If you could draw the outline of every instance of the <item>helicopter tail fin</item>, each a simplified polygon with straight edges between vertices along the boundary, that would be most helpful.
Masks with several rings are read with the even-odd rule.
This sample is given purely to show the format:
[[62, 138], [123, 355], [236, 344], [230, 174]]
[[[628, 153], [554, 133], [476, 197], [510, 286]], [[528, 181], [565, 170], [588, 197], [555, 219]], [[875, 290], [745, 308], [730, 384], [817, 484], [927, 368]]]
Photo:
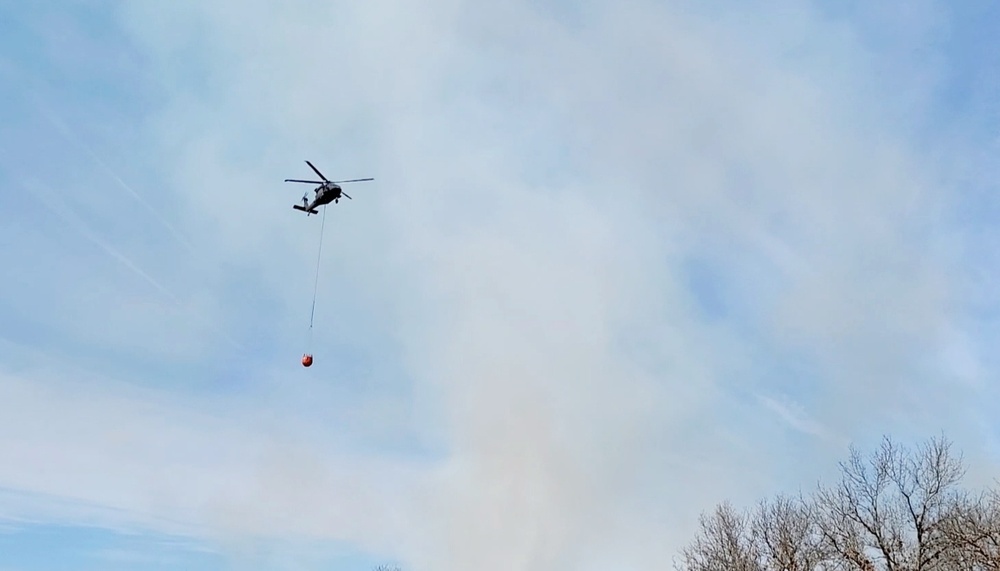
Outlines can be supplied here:
[[306, 212], [310, 214], [319, 214], [319, 213], [316, 209], [308, 210], [304, 207], [300, 205], [294, 203], [293, 208], [294, 209]]

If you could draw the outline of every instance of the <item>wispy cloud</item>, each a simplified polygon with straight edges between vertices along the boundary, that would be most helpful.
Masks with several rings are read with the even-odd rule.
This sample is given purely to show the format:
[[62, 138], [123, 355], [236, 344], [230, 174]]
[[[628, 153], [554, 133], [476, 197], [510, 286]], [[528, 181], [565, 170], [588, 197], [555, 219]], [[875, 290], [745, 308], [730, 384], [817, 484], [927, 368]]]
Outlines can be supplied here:
[[208, 326], [217, 334], [223, 337], [233, 347], [241, 351], [247, 351], [246, 347], [241, 344], [216, 324], [209, 321], [176, 295], [159, 281], [155, 279], [127, 256], [103, 239], [94, 231], [62, 201], [51, 199], [56, 195], [52, 188], [37, 181], [30, 180], [22, 182], [22, 186], [31, 193], [48, 209], [69, 224], [82, 235], [146, 282], [180, 308], [186, 311], [193, 321], [198, 321]]
[[91, 147], [83, 142], [65, 121], [61, 120], [54, 112], [45, 105], [37, 95], [28, 94], [38, 112], [68, 141], [80, 149], [125, 191], [140, 204], [145, 208], [148, 214], [170, 232], [178, 244], [182, 246], [190, 252], [196, 252], [195, 248], [190, 241], [165, 218], [161, 215], [157, 208], [152, 205], [127, 183], [93, 151]]
[[104, 252], [113, 257], [172, 301], [179, 302], [178, 298], [168, 289], [144, 271], [125, 255], [102, 239], [94, 232], [62, 202], [49, 198], [56, 195], [52, 189], [36, 181], [24, 181], [22, 186], [33, 194], [45, 207], [71, 225], [87, 239], [101, 248]]
[[839, 445], [849, 444], [849, 439], [836, 435], [827, 427], [808, 415], [802, 406], [786, 398], [776, 399], [768, 396], [756, 395], [763, 406], [770, 410], [783, 422], [795, 430], [811, 436], [832, 441]]

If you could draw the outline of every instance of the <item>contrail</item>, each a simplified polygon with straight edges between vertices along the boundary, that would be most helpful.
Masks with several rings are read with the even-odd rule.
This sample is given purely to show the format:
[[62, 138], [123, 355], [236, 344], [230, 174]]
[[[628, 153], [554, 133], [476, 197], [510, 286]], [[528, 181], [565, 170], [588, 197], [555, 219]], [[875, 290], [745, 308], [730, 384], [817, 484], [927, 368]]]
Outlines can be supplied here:
[[173, 234], [175, 238], [191, 252], [197, 252], [189, 240], [161, 215], [159, 211], [130, 186], [89, 147], [78, 138], [66, 123], [61, 120], [43, 104], [36, 96], [32, 96], [33, 103], [44, 118], [67, 140], [81, 149], [99, 166], [125, 190], [148, 210], [152, 215], [156, 219]]
[[[53, 202], [40, 190], [34, 187], [42, 187], [42, 190], [51, 190], [45, 185], [36, 181], [32, 184], [22, 180], [22, 185], [39, 199], [48, 209], [73, 226], [83, 235], [147, 282], [181, 308], [190, 312], [190, 308], [167, 288], [139, 267], [126, 256], [102, 239], [87, 226], [85, 222], [77, 216], [68, 208]], [[192, 312], [197, 316], [199, 321], [208, 325], [237, 349], [244, 352], [248, 349], [210, 322], [201, 318], [200, 313]]]
[[[34, 188], [35, 185], [44, 186], [37, 182], [34, 184], [22, 183], [24, 187], [34, 194], [47, 208], [65, 221], [71, 224], [86, 237], [150, 284], [173, 301], [180, 303], [179, 298], [135, 264], [127, 257], [102, 239], [87, 227], [84, 222], [67, 208], [61, 208], [50, 200], [44, 193]], [[50, 190], [46, 186], [45, 190]]]

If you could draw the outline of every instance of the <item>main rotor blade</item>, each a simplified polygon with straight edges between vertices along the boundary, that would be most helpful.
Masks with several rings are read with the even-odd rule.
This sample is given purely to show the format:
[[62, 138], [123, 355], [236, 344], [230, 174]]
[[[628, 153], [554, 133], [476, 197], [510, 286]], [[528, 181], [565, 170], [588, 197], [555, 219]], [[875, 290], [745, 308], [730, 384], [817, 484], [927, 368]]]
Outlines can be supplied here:
[[299, 179], [285, 179], [285, 182], [291, 182], [306, 183], [320, 185], [324, 184], [324, 182], [320, 181], [301, 180]]
[[358, 182], [365, 181], [371, 181], [375, 179], [373, 178], [363, 178], [361, 179], [356, 179], [337, 181], [333, 181], [331, 182], [340, 183]]
[[319, 177], [325, 181], [329, 182], [329, 181], [313, 164], [309, 161], [307, 160], [305, 161]]

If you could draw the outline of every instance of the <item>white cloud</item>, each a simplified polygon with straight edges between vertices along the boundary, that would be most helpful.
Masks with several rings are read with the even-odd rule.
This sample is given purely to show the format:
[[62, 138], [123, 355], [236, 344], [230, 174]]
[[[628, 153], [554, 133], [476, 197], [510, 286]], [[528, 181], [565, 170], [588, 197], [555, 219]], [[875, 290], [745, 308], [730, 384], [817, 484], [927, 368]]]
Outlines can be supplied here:
[[849, 444], [848, 440], [831, 433], [829, 429], [809, 416], [802, 406], [785, 397], [778, 399], [758, 394], [758, 400], [767, 408], [774, 412], [777, 417], [794, 429], [811, 436], [834, 441], [839, 445], [845, 447]]
[[[305, 172], [307, 157], [332, 177], [376, 176], [329, 214], [333, 230], [321, 296], [329, 312], [355, 310], [345, 327], [364, 326], [399, 345], [411, 393], [376, 398], [364, 392], [322, 414], [333, 389], [279, 367], [254, 372], [249, 395], [194, 411], [189, 397], [80, 388], [26, 372], [0, 383], [0, 454], [15, 460], [0, 467], [0, 485], [120, 509], [152, 526], [163, 517], [215, 538], [259, 534], [349, 540], [422, 569], [646, 568], [663, 562], [687, 539], [698, 512], [727, 497], [742, 502], [831, 473], [844, 451], [838, 437], [871, 438], [875, 432], [953, 429], [964, 443], [979, 444], [972, 419], [939, 416], [939, 408], [972, 405], [971, 393], [938, 384], [918, 359], [949, 325], [952, 282], [943, 261], [928, 253], [941, 227], [936, 208], [948, 200], [932, 182], [937, 173], [867, 106], [882, 104], [865, 90], [877, 80], [861, 62], [868, 52], [846, 25], [826, 22], [806, 3], [787, 3], [795, 18], [784, 21], [780, 7], [723, 19], [697, 13], [684, 3], [621, 2], [585, 5], [565, 24], [556, 10], [517, 2], [489, 8], [455, 1], [421, 5], [371, 1], [340, 12], [316, 2], [281, 7], [260, 2], [124, 4], [124, 20], [175, 90], [169, 104], [148, 123], [151, 150], [164, 162], [204, 252], [260, 271], [262, 286], [280, 303], [296, 303], [310, 292], [315, 226], [289, 209], [299, 190], [279, 181]], [[691, 258], [718, 267], [732, 313], [713, 323], [703, 318], [682, 271]], [[419, 463], [356, 448], [408, 432], [447, 451], [446, 458]], [[805, 446], [772, 422], [775, 413], [806, 434], [839, 436]], [[776, 373], [791, 355], [812, 364], [808, 378], [786, 378]], [[807, 393], [809, 418], [780, 401], [741, 396], [787, 394], [790, 403]], [[297, 325], [274, 320], [280, 335], [298, 334]], [[338, 367], [318, 354], [316, 373]], [[339, 416], [356, 404], [364, 413]]]

